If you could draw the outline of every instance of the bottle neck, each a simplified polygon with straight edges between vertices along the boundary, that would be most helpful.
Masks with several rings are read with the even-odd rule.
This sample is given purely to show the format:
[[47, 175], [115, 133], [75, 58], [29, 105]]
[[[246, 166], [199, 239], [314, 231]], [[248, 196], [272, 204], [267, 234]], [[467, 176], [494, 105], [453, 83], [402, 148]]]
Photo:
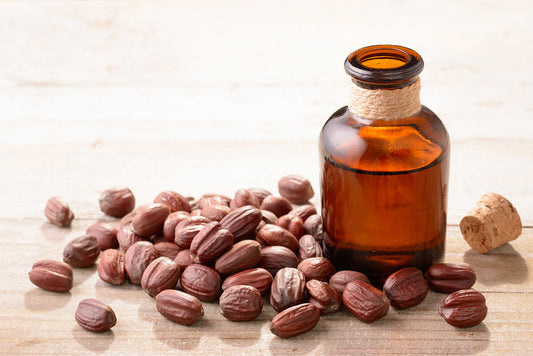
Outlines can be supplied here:
[[420, 79], [417, 77], [415, 81], [406, 86], [398, 87], [371, 88], [363, 86], [354, 78], [350, 78], [350, 82], [348, 108], [352, 113], [361, 118], [373, 120], [394, 120], [409, 117], [414, 115], [421, 111], [420, 94]]

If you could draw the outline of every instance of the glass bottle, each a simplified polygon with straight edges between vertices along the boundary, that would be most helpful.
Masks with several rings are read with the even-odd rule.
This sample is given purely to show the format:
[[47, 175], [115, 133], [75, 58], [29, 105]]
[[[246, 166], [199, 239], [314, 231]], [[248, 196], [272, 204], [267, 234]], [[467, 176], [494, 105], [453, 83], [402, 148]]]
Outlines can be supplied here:
[[420, 55], [411, 49], [394, 45], [377, 45], [359, 49], [348, 56], [345, 62], [345, 70], [350, 76], [350, 104], [336, 111], [324, 125], [320, 134], [320, 173], [325, 255], [330, 258], [338, 270], [351, 269], [365, 273], [374, 285], [381, 286], [388, 275], [403, 267], [414, 266], [424, 270], [443, 258], [445, 243], [447, 199], [450, 147], [448, 133], [439, 118], [419, 101], [420, 81], [418, 77], [423, 68], [423, 61]]

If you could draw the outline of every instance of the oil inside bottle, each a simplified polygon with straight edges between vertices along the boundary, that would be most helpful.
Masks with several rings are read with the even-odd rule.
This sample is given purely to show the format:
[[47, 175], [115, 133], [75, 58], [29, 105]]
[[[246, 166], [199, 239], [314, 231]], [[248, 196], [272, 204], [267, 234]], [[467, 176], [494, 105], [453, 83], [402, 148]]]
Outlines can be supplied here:
[[380, 286], [388, 275], [403, 267], [415, 266], [424, 270], [443, 257], [446, 226], [446, 206], [449, 153], [448, 143], [439, 142], [435, 137], [447, 136], [439, 119], [428, 109], [423, 107], [421, 113], [415, 117], [400, 120], [374, 121], [370, 124], [353, 117], [346, 108], [341, 109], [330, 118], [323, 129], [320, 142], [321, 155], [321, 168], [322, 210], [324, 234], [324, 252], [333, 262], [338, 270], [351, 269], [365, 273], [375, 285]]

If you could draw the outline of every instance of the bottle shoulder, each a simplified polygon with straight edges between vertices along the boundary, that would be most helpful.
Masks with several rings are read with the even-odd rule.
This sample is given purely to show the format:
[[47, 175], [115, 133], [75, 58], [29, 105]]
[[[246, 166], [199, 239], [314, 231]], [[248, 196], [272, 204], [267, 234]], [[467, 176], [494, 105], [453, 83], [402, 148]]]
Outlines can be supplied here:
[[449, 155], [449, 136], [441, 120], [429, 109], [423, 106], [419, 113], [411, 117], [394, 120], [369, 120], [357, 117], [345, 107], [341, 108], [332, 115], [325, 124], [320, 134], [320, 148], [324, 157], [349, 168], [367, 171], [382, 171], [389, 172], [406, 171], [422, 168]]

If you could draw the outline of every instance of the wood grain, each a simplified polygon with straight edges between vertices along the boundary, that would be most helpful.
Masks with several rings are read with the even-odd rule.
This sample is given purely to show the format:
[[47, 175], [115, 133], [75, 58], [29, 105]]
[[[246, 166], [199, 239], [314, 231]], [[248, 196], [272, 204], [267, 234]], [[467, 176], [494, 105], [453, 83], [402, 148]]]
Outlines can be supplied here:
[[[531, 1], [402, 1], [360, 2], [207, 0], [195, 1], [0, 1], [0, 238], [4, 245], [0, 252], [1, 269], [0, 298], [0, 354], [160, 354], [165, 353], [230, 354], [533, 354], [533, 276], [533, 190], [530, 182], [533, 175], [532, 56]], [[43, 258], [60, 258], [64, 245], [96, 221], [110, 220], [98, 211], [97, 196], [111, 186], [126, 185], [133, 189], [139, 204], [150, 202], [161, 190], [172, 189], [189, 196], [216, 191], [230, 196], [241, 187], [260, 186], [276, 192], [277, 179], [288, 173], [309, 177], [317, 194], [311, 202], [319, 206], [317, 140], [321, 126], [334, 111], [346, 104], [347, 88], [342, 62], [357, 47], [384, 42], [402, 44], [420, 51], [427, 65], [422, 74], [422, 102], [442, 117], [452, 140], [446, 261], [472, 263], [479, 277], [475, 287], [487, 297], [489, 313], [484, 323], [463, 331], [448, 326], [435, 311], [442, 295], [431, 292], [421, 305], [404, 311], [393, 311], [375, 324], [365, 325], [344, 311], [323, 317], [314, 330], [289, 341], [273, 337], [267, 326], [275, 314], [266, 301], [263, 314], [253, 323], [233, 323], [222, 318], [217, 305], [205, 303], [205, 318], [192, 328], [174, 324], [157, 314], [153, 300], [135, 285], [112, 287], [99, 280], [95, 268], [75, 271], [75, 287], [67, 294], [48, 293], [33, 286], [26, 275], [34, 261]], [[502, 194], [515, 205], [526, 227], [521, 237], [484, 256], [470, 250], [458, 231], [457, 223], [483, 193], [492, 191]], [[113, 306], [119, 321], [110, 333], [95, 334], [84, 331], [73, 320], [78, 301], [94, 296]], [[62, 229], [46, 224], [42, 211], [47, 198], [56, 194], [69, 201], [76, 215], [72, 228]]]
[[[221, 316], [217, 303], [204, 303], [205, 317], [192, 327], [185, 327], [166, 320], [155, 310], [155, 301], [137, 286], [128, 283], [122, 286], [110, 286], [99, 279], [95, 268], [75, 269], [74, 288], [67, 294], [48, 292], [33, 286], [26, 275], [34, 261], [43, 258], [60, 258], [64, 243], [72, 237], [81, 234], [93, 220], [77, 221], [62, 237], [56, 233], [64, 230], [37, 219], [0, 220], [0, 228], [9, 235], [18, 237], [13, 247], [25, 252], [21, 255], [5, 250], [0, 251], [0, 259], [8, 263], [9, 268], [4, 269], [1, 296], [0, 318], [6, 327], [0, 339], [6, 353], [53, 353], [66, 351], [73, 354], [88, 351], [99, 353], [146, 353], [173, 351], [186, 351], [196, 355], [218, 349], [223, 353], [322, 354], [326, 352], [342, 353], [391, 353], [422, 354], [426, 353], [493, 354], [512, 352], [524, 353], [533, 350], [530, 337], [533, 325], [528, 307], [532, 302], [533, 278], [528, 270], [533, 264], [533, 250], [530, 242], [533, 237], [533, 229], [528, 228], [520, 238], [495, 250], [489, 254], [482, 255], [468, 248], [457, 228], [451, 227], [448, 232], [446, 262], [469, 262], [479, 276], [474, 288], [482, 292], [487, 299], [489, 314], [483, 323], [470, 329], [457, 329], [447, 325], [437, 312], [438, 303], [445, 296], [431, 291], [421, 305], [405, 310], [391, 310], [383, 319], [372, 324], [360, 322], [345, 310], [322, 317], [319, 323], [311, 332], [289, 340], [279, 339], [270, 333], [268, 326], [275, 313], [266, 300], [263, 312], [255, 321], [244, 323], [230, 322]], [[78, 302], [87, 297], [95, 297], [109, 304], [117, 314], [118, 324], [109, 332], [101, 334], [90, 333], [80, 328], [74, 321], [74, 313]], [[55, 240], [35, 237], [38, 230], [50, 234], [55, 233]]]

